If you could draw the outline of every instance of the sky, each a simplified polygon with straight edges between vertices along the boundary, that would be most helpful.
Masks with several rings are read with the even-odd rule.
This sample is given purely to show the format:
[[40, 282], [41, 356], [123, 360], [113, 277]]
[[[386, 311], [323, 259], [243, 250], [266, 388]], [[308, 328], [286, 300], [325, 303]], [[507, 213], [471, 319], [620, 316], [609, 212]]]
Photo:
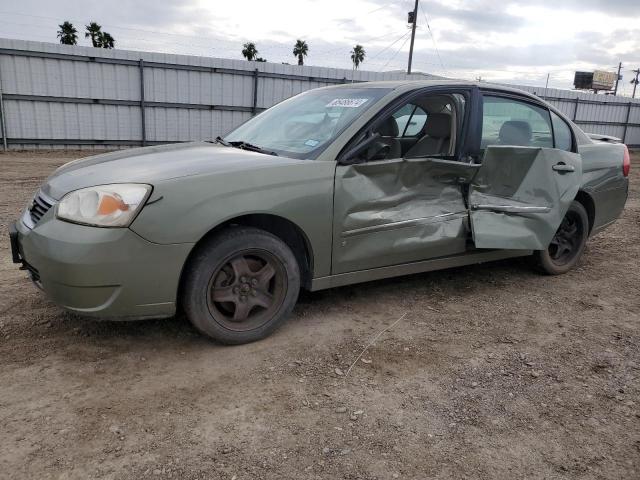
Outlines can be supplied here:
[[[297, 64], [291, 50], [297, 38], [307, 41], [309, 52], [304, 64], [328, 67], [351, 68], [350, 49], [360, 43], [367, 53], [361, 69], [376, 71], [405, 70], [408, 58], [410, 30], [407, 22], [407, 12], [413, 9], [414, 0], [245, 0], [241, 1], [221, 0], [82, 0], [0, 0], [0, 37], [55, 42], [59, 23], [69, 19], [83, 34], [85, 24], [95, 20], [116, 39], [116, 48], [241, 59], [242, 43], [255, 42], [260, 56], [270, 61]], [[640, 68], [640, 0], [441, 0], [419, 0], [418, 23], [414, 49], [413, 70], [450, 77], [529, 85], [544, 86], [549, 74], [549, 87], [571, 88], [575, 70], [615, 70], [619, 61], [623, 63], [621, 93], [631, 94], [632, 69]], [[79, 44], [89, 46], [89, 40], [81, 33]]]

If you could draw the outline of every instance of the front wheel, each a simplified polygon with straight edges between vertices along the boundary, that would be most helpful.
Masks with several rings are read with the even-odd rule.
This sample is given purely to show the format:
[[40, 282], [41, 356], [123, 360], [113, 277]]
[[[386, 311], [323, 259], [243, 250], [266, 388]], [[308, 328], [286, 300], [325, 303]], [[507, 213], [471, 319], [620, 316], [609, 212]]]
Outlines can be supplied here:
[[262, 339], [274, 331], [287, 317], [296, 303], [300, 287], [300, 271], [295, 256], [289, 247], [277, 237], [265, 231], [247, 227], [235, 227], [218, 234], [199, 246], [186, 268], [182, 299], [186, 316], [199, 331], [224, 344], [242, 344]]
[[589, 222], [587, 212], [582, 204], [574, 200], [571, 204], [561, 224], [553, 238], [547, 250], [537, 251], [533, 255], [539, 270], [550, 275], [556, 275], [565, 273], [572, 269], [578, 262], [585, 248], [589, 233]]

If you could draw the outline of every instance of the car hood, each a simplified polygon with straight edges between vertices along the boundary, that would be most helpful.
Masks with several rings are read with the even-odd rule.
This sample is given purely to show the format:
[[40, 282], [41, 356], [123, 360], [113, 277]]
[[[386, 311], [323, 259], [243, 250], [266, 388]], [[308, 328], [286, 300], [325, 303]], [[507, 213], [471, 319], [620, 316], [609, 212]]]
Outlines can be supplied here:
[[76, 160], [61, 166], [48, 178], [42, 189], [45, 194], [57, 200], [70, 191], [91, 186], [115, 183], [145, 183], [152, 184], [159, 181], [188, 176], [243, 170], [250, 170], [272, 166], [289, 165], [308, 161], [273, 156], [210, 143], [201, 142], [174, 144], [123, 150]]

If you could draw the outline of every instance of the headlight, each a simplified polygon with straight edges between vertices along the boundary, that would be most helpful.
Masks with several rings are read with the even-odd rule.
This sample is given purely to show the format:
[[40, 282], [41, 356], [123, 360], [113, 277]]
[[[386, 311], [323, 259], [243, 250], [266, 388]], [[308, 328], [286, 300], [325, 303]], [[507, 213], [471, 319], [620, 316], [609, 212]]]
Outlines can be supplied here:
[[102, 185], [76, 190], [65, 195], [57, 206], [56, 215], [59, 219], [81, 224], [104, 227], [126, 227], [131, 223], [144, 204], [152, 189], [151, 185], [137, 184], [112, 184], [110, 185]]

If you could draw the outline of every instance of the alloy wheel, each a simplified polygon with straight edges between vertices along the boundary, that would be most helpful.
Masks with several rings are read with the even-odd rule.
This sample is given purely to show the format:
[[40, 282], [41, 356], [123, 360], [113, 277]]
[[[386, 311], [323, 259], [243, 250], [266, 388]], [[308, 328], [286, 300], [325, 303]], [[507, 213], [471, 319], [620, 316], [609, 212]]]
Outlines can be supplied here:
[[548, 249], [552, 261], [557, 265], [564, 265], [572, 261], [576, 255], [580, 254], [580, 246], [584, 233], [584, 228], [579, 215], [575, 212], [569, 211], [566, 215], [551, 242]]
[[287, 290], [286, 272], [284, 267], [279, 259], [269, 252], [255, 249], [243, 251], [235, 254], [224, 260], [213, 274], [209, 283], [207, 303], [211, 314], [218, 323], [228, 329], [236, 331], [245, 331], [258, 328], [268, 322], [279, 310], [284, 300]]

